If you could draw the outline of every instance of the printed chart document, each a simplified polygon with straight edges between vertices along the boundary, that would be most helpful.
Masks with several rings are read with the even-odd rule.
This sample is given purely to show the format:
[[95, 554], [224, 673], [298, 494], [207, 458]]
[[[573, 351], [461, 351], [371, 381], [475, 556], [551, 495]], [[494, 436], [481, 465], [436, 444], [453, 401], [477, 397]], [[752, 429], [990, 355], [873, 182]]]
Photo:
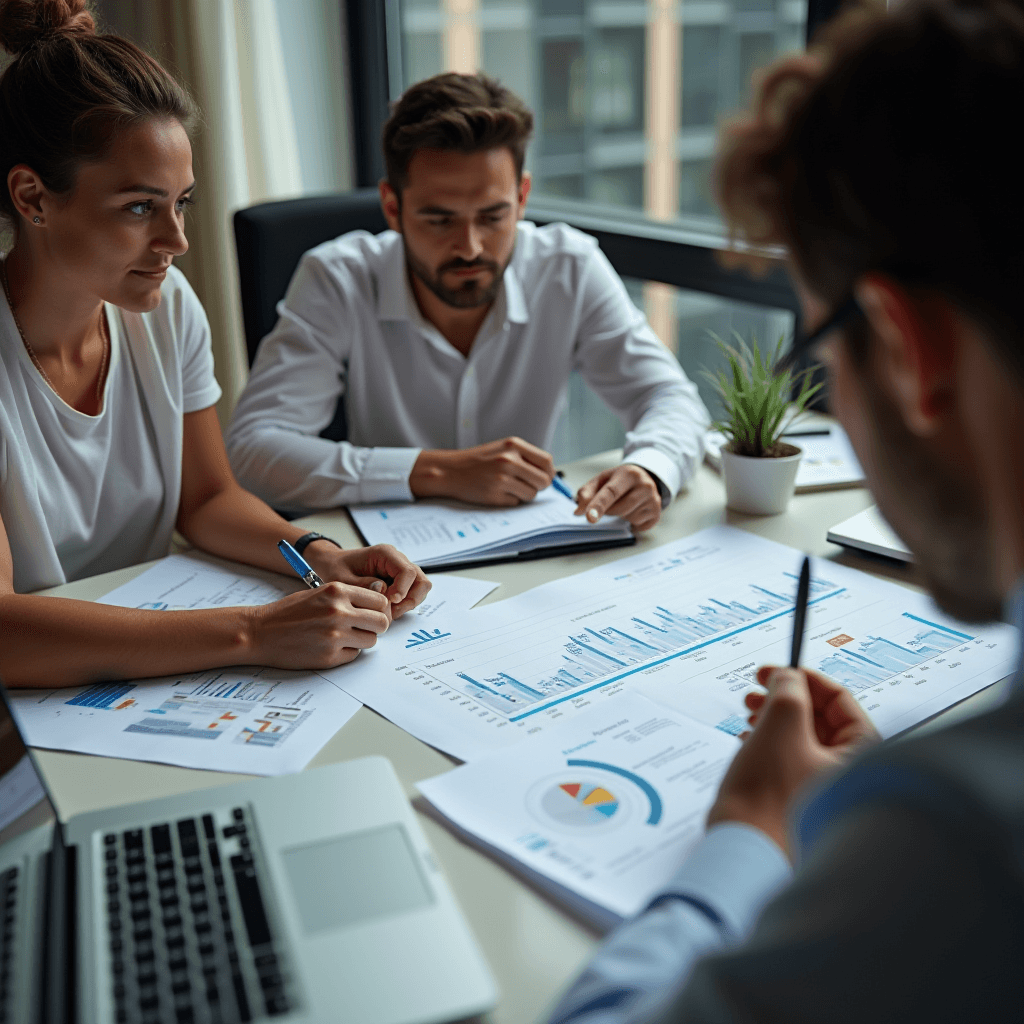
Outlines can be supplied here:
[[[862, 468], [843, 428], [837, 424], [832, 424], [827, 435], [786, 436], [782, 439], [801, 448], [803, 452], [794, 487], [798, 493], [861, 486], [865, 479]], [[705, 438], [707, 462], [715, 469], [721, 471], [721, 449], [727, 441], [725, 435], [716, 431], [710, 431]]]
[[605, 517], [595, 525], [573, 514], [577, 503], [552, 485], [540, 492], [534, 500], [511, 509], [484, 508], [453, 501], [423, 501], [350, 506], [349, 511], [358, 530], [368, 545], [383, 543], [393, 544], [424, 569], [431, 569], [506, 560], [568, 547], [603, 547], [633, 543], [635, 539], [628, 523], [619, 517]]
[[[355, 713], [361, 704], [324, 674], [247, 666], [189, 673], [154, 679], [103, 683], [84, 687], [23, 691], [12, 694], [12, 703], [28, 742], [35, 746], [215, 770], [264, 775], [284, 774], [300, 770]], [[284, 576], [279, 586], [259, 576], [224, 569], [196, 557], [175, 554], [104, 597], [104, 603], [147, 609], [203, 608], [263, 604], [297, 588]], [[493, 583], [458, 577], [439, 577], [421, 608], [400, 618], [378, 642], [380, 647], [401, 646], [409, 635], [426, 631], [431, 616], [441, 611], [460, 615], [497, 586]]]
[[[541, 731], [626, 688], [731, 734], [745, 728], [744, 694], [753, 687], [760, 664], [788, 664], [796, 586], [803, 553], [733, 528], [721, 526], [542, 586], [461, 616], [438, 617], [430, 640], [397, 653], [392, 647], [371, 680], [349, 674], [341, 686], [415, 736], [468, 762]], [[825, 673], [850, 688], [885, 737], [902, 731], [1013, 672], [1017, 648], [1016, 631], [1008, 626], [977, 627], [960, 624], [941, 613], [927, 597], [829, 561], [814, 559], [802, 664]]]
[[419, 789], [454, 829], [505, 862], [598, 927], [607, 928], [643, 909], [652, 897], [672, 879], [689, 847], [703, 834], [705, 818], [726, 769], [740, 744], [735, 738], [632, 693], [622, 693], [542, 734], [417, 785]]

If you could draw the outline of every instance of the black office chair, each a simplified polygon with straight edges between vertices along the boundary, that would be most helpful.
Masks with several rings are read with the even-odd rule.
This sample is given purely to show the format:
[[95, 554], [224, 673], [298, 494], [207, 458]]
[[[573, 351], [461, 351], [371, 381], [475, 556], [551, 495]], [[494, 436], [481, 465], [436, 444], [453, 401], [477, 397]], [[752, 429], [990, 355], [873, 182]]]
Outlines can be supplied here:
[[[367, 188], [344, 194], [304, 198], [259, 204], [236, 212], [233, 219], [239, 272], [241, 299], [248, 358], [251, 367], [260, 342], [277, 322], [276, 304], [283, 298], [302, 254], [321, 243], [349, 231], [361, 229], [377, 233], [387, 228], [376, 188]], [[337, 441], [347, 438], [347, 426], [342, 395], [332, 421], [319, 435]]]

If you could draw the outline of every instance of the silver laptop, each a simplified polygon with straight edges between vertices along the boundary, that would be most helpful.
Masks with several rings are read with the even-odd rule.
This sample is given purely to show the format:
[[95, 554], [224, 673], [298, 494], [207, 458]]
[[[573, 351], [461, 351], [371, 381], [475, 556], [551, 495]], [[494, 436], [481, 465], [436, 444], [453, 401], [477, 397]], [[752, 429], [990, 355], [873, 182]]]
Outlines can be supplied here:
[[468, 1017], [492, 1008], [497, 994], [490, 972], [451, 895], [388, 760], [372, 757], [279, 778], [267, 778], [85, 814], [61, 823], [0, 686], [0, 1021], [196, 1024], [259, 1021], [425, 1024]]

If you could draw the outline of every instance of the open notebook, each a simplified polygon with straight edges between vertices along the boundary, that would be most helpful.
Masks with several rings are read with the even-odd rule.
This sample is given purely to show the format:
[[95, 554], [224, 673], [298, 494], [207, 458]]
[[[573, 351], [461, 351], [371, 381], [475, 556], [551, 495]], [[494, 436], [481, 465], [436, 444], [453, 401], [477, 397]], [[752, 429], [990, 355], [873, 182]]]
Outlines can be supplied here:
[[539, 493], [533, 501], [510, 509], [486, 508], [448, 500], [382, 503], [348, 507], [354, 523], [367, 544], [390, 543], [397, 547], [422, 568], [436, 571], [504, 561], [533, 558], [633, 544], [636, 540], [626, 520], [607, 516], [594, 525], [573, 514], [577, 503], [552, 485]]

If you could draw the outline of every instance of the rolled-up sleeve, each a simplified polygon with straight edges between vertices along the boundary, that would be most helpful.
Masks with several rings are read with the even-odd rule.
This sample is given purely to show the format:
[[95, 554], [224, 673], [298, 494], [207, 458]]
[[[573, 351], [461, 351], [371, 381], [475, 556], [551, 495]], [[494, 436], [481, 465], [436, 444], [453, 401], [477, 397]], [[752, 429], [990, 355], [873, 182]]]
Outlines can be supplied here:
[[699, 956], [743, 941], [766, 903], [791, 877], [789, 864], [780, 848], [762, 832], [745, 824], [729, 823], [714, 827], [694, 846], [674, 878], [641, 915], [621, 925], [605, 941], [589, 965], [557, 1005], [551, 1017], [551, 1024], [622, 1024], [647, 1019], [682, 985]]

